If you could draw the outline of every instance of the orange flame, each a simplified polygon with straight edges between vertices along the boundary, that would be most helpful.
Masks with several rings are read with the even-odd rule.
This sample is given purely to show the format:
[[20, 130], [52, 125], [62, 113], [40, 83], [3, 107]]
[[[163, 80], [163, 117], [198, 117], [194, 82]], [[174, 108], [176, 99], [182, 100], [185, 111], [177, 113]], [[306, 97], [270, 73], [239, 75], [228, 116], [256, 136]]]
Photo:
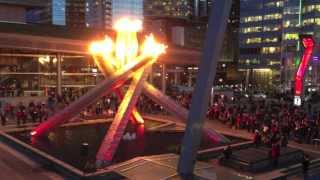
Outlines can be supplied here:
[[147, 58], [157, 59], [160, 55], [165, 53], [166, 46], [156, 41], [152, 34], [148, 35], [140, 48], [138, 43], [137, 33], [142, 30], [142, 22], [139, 20], [134, 20], [127, 18], [122, 18], [116, 22], [113, 28], [117, 31], [117, 37], [114, 43], [108, 36], [102, 41], [97, 41], [92, 43], [89, 48], [89, 52], [94, 55], [101, 57], [108, 62], [105, 63], [111, 62], [118, 69], [124, 67], [125, 65], [134, 61], [138, 61], [142, 59]]
[[153, 34], [148, 35], [150, 36], [146, 36], [146, 39], [143, 44], [142, 49], [142, 54], [145, 56], [149, 56], [155, 58], [156, 58], [162, 54], [164, 54], [166, 52], [167, 46], [163, 44], [158, 43], [155, 39], [153, 35]]

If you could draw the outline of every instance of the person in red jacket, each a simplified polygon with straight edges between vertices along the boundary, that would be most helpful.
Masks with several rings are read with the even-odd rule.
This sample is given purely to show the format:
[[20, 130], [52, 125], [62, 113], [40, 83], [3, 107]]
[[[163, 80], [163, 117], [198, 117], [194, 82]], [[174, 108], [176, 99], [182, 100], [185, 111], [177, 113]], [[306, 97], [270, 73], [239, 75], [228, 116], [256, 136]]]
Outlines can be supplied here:
[[237, 115], [236, 122], [236, 129], [240, 129], [241, 127], [242, 117], [242, 113], [240, 113]]

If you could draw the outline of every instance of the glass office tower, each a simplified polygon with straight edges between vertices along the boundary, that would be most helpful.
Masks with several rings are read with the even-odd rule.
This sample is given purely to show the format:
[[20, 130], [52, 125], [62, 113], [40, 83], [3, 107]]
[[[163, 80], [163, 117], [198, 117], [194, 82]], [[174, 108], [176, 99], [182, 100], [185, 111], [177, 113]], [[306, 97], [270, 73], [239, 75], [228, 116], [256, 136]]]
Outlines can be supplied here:
[[[299, 56], [301, 52], [301, 46], [299, 42], [299, 34], [311, 34], [319, 40], [320, 14], [320, 0], [310, 0], [306, 1], [300, 0], [240, 0], [240, 30], [239, 34], [240, 58], [240, 68], [245, 70], [249, 69], [253, 72], [260, 72], [261, 78], [272, 84], [285, 82], [286, 83], [291, 81], [295, 66], [299, 63]], [[254, 77], [258, 77], [257, 73]]]

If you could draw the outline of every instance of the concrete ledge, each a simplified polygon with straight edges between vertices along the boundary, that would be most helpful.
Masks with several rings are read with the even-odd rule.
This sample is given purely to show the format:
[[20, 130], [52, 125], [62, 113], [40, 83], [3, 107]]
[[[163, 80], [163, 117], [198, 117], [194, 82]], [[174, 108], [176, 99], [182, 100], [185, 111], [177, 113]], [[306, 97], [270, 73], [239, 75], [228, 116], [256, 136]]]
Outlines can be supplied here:
[[234, 150], [244, 149], [253, 145], [253, 142], [251, 141], [247, 141], [245, 142], [244, 142], [228, 145], [212, 148], [198, 151], [198, 159], [200, 160], [216, 158], [221, 155], [224, 149], [228, 146], [229, 146]]
[[34, 148], [31, 146], [12, 137], [2, 132], [0, 132], [0, 141], [1, 141], [7, 145], [8, 145], [14, 149], [26, 155], [43, 166], [50, 168], [51, 170], [59, 172], [62, 175], [68, 179], [94, 179], [100, 176], [112, 178], [116, 178], [120, 177], [120, 175], [112, 171], [108, 168], [106, 168], [102, 170], [98, 170], [97, 172], [93, 173], [86, 173], [50, 155], [44, 152]]
[[[253, 172], [261, 172], [269, 170], [273, 168], [273, 161], [274, 160], [269, 157], [269, 153], [271, 149], [269, 148], [259, 147], [261, 148], [251, 148], [244, 150], [237, 151], [233, 151], [233, 152], [229, 159], [221, 159], [220, 163], [223, 165], [236, 169], [244, 171]], [[301, 162], [303, 158], [304, 153], [300, 150], [289, 148], [287, 148], [282, 150], [281, 153], [278, 159], [278, 165], [280, 166], [293, 164]]]

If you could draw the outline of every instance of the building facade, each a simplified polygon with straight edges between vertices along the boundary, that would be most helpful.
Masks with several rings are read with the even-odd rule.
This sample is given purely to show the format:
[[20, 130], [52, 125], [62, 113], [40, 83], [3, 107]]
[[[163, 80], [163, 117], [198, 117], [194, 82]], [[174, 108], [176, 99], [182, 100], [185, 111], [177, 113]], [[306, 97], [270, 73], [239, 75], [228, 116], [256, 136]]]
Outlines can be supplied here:
[[86, 0], [86, 13], [85, 17], [86, 21], [86, 26], [89, 27], [103, 29], [108, 29], [112, 27], [112, 0]]
[[[252, 72], [264, 72], [263, 76], [267, 75], [269, 77], [263, 77], [258, 74], [252, 74], [253, 77], [259, 77], [267, 79], [268, 83], [273, 84], [284, 84], [291, 86], [294, 73], [299, 61], [302, 49], [299, 40], [299, 34], [310, 34], [319, 40], [320, 14], [320, 1], [316, 0], [310, 0], [306, 1], [300, 0], [240, 0], [240, 31], [239, 35], [240, 57], [240, 63], [243, 70], [249, 70]], [[253, 80], [258, 82], [260, 80]]]
[[71, 28], [76, 28], [85, 27], [85, 0], [48, 0], [47, 3], [46, 8], [42, 11], [41, 15], [41, 19], [40, 23], [47, 24], [66, 26], [70, 27]]
[[192, 0], [145, 0], [144, 3], [144, 16], [157, 16], [168, 17], [185, 18], [189, 19], [193, 17], [194, 15], [194, 1]]
[[85, 27], [86, 22], [85, 21], [85, 0], [66, 0], [66, 8], [65, 12], [66, 16], [66, 25], [69, 27], [74, 28], [78, 28]]
[[143, 20], [143, 5], [144, 1], [142, 0], [114, 0], [112, 3], [112, 21], [114, 22], [123, 17], [130, 17], [130, 18]]
[[45, 5], [42, 1], [36, 0], [27, 0], [23, 1], [11, 0], [0, 0], [0, 21], [4, 22], [19, 23], [37, 23], [39, 19], [39, 14], [35, 13], [37, 12], [41, 9], [45, 7]]
[[112, 28], [112, 24], [117, 20], [122, 17], [128, 17], [136, 19], [140, 19], [143, 20], [143, 0], [86, 0], [86, 16], [85, 14], [86, 20], [86, 26], [88, 27], [99, 28], [103, 28], [108, 29]]

